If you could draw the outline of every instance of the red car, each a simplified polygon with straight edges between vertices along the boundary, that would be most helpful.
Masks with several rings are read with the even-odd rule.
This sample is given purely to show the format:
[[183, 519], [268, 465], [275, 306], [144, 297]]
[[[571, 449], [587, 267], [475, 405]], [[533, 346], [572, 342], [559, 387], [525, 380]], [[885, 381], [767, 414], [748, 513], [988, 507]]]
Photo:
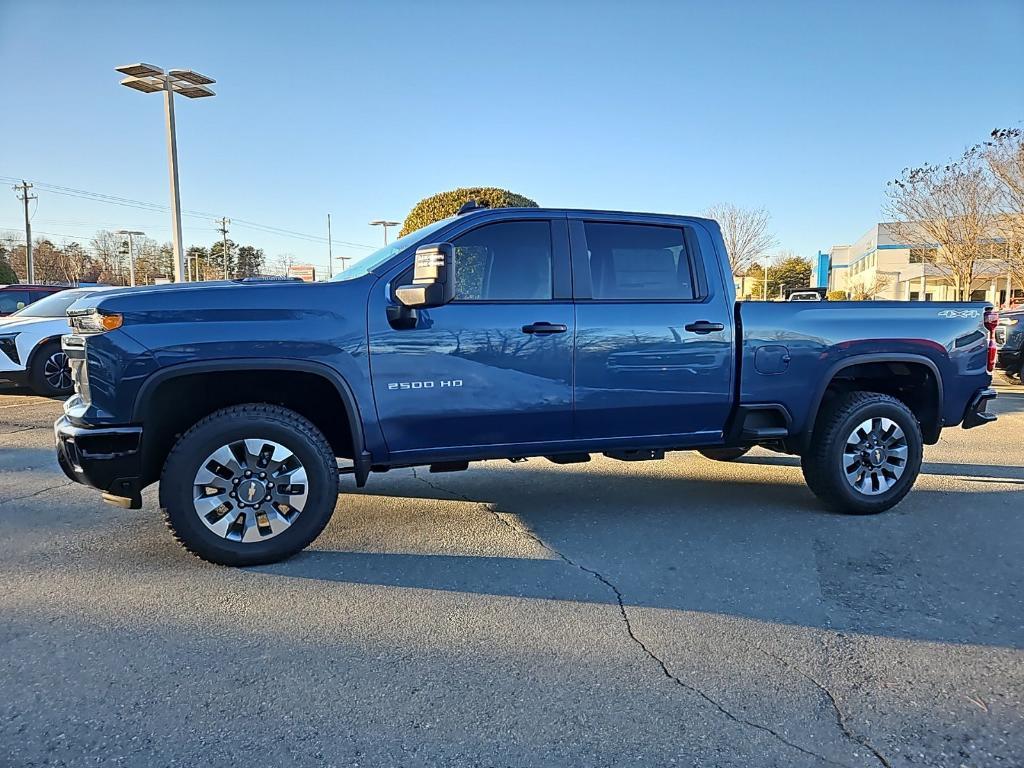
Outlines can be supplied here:
[[7, 316], [40, 299], [66, 289], [66, 286], [25, 284], [17, 284], [13, 285], [0, 285], [0, 317]]

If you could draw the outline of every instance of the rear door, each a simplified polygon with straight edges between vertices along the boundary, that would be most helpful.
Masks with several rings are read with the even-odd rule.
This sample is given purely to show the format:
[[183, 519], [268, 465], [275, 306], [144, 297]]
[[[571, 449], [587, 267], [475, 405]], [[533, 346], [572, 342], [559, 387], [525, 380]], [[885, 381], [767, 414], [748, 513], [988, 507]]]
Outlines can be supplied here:
[[370, 363], [378, 417], [391, 455], [416, 454], [467, 456], [488, 453], [488, 447], [509, 446], [570, 440], [572, 433], [572, 347], [574, 325], [566, 219], [549, 214], [535, 218], [482, 222], [451, 237], [455, 254], [456, 299], [446, 306], [419, 311], [413, 328], [395, 322], [394, 287], [411, 281], [412, 257], [392, 273], [385, 290], [370, 300]]
[[581, 438], [622, 437], [651, 437], [654, 444], [684, 444], [706, 442], [721, 435], [731, 410], [733, 381], [733, 299], [726, 291], [711, 238], [700, 224], [682, 224], [672, 218], [656, 223], [604, 215], [570, 220], [577, 330], [575, 357], [576, 437]]

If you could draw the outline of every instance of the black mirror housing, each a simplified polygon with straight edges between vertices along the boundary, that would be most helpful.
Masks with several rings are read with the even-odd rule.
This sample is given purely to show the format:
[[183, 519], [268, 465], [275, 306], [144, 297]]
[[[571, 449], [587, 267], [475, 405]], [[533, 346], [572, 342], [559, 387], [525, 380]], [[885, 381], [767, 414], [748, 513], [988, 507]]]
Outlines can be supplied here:
[[399, 303], [410, 308], [427, 308], [443, 306], [454, 299], [454, 249], [451, 243], [444, 242], [420, 246], [416, 251], [413, 284], [398, 287], [395, 292]]

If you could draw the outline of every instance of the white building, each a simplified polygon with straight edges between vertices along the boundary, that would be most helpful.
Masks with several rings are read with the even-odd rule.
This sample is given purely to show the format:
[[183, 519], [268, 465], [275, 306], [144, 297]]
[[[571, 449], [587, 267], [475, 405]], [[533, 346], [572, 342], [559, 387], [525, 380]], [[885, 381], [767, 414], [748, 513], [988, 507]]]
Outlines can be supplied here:
[[[895, 224], [882, 222], [875, 225], [851, 245], [834, 245], [828, 253], [828, 290], [845, 292], [852, 298], [869, 298], [887, 300], [920, 300], [951, 301], [956, 299], [954, 282], [936, 261], [941, 262], [940, 250], [936, 245], [903, 243], [895, 233]], [[1006, 258], [1009, 246], [1002, 238], [994, 237], [985, 246], [987, 258], [978, 260], [975, 279], [970, 289], [970, 300], [988, 301], [998, 306], [1004, 304], [1007, 294], [1008, 279]], [[1024, 286], [1012, 285], [1013, 297], [1024, 296]]]

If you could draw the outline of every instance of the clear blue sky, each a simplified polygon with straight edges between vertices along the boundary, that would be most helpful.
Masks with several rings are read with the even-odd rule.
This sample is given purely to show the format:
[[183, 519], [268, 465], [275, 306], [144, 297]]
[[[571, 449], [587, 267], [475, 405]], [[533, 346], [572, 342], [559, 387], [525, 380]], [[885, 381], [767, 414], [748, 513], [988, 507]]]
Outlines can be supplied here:
[[[206, 72], [218, 80], [216, 99], [178, 101], [182, 207], [323, 236], [327, 211], [333, 214], [335, 240], [377, 245], [381, 233], [365, 224], [372, 218], [402, 219], [418, 198], [456, 186], [495, 185], [525, 194], [545, 205], [695, 213], [718, 201], [769, 208], [781, 246], [807, 254], [857, 237], [879, 218], [885, 182], [907, 165], [945, 160], [997, 127], [1024, 121], [1024, 79], [1020, 62], [1024, 7], [1020, 0], [873, 2], [584, 2], [166, 3], [0, 1], [0, 174], [166, 205], [168, 194], [161, 97], [119, 88], [113, 66], [139, 61]], [[33, 226], [42, 232], [89, 237], [98, 227], [143, 229], [160, 240], [169, 239], [169, 215], [41, 192]], [[327, 246], [234, 226], [233, 238], [324, 265]], [[20, 205], [6, 182], [0, 189], [0, 229], [20, 227]], [[185, 241], [208, 243], [218, 236], [208, 218], [185, 218]], [[365, 249], [336, 246], [335, 254], [362, 255]]]

